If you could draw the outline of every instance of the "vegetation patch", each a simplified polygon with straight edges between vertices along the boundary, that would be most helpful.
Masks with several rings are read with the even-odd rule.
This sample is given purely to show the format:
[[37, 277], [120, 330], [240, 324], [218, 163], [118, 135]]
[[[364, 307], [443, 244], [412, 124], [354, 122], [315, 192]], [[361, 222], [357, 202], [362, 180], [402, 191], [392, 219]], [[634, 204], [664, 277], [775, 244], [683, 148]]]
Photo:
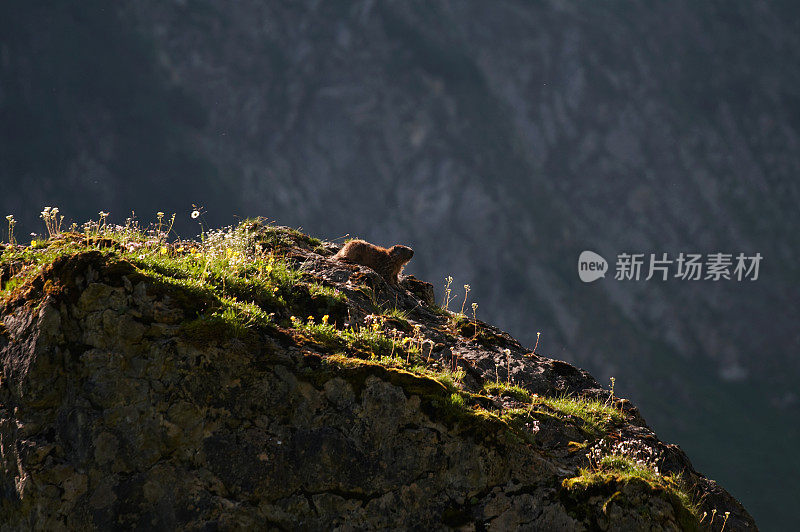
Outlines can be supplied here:
[[296, 246], [307, 249], [317, 249], [323, 244], [319, 239], [309, 236], [296, 229], [287, 227], [268, 225], [263, 219], [247, 220], [243, 225], [256, 235], [256, 239], [263, 251], [264, 250], [277, 251], [282, 249], [286, 249]]
[[179, 331], [181, 335], [195, 345], [202, 346], [208, 345], [225, 338], [234, 338], [242, 341], [251, 348], [257, 348], [260, 341], [259, 331], [264, 330], [274, 331], [275, 327], [269, 315], [256, 305], [245, 303], [230, 299], [221, 299], [218, 306], [211, 311], [203, 314], [192, 320], [188, 320], [181, 324]]
[[309, 315], [305, 320], [291, 316], [292, 327], [305, 334], [307, 338], [317, 343], [327, 350], [336, 353], [345, 353], [349, 355], [357, 355], [361, 358], [367, 358], [381, 360], [405, 360], [410, 364], [412, 355], [417, 360], [420, 350], [409, 343], [401, 340], [398, 334], [388, 337], [382, 329], [383, 322], [377, 317], [373, 317], [370, 324], [363, 326], [357, 325], [339, 329], [330, 322], [328, 315], [324, 315], [318, 322], [313, 315]]
[[353, 386], [355, 393], [360, 394], [364, 387], [364, 383], [369, 376], [374, 376], [403, 388], [408, 395], [443, 397], [448, 393], [447, 388], [435, 379], [409, 371], [399, 366], [399, 362], [392, 364], [384, 361], [368, 360], [337, 354], [323, 357], [320, 367], [312, 372], [312, 376], [315, 386], [322, 387], [330, 378], [341, 377]]
[[66, 243], [62, 246], [48, 246], [40, 248], [34, 248], [26, 246], [8, 246], [0, 254], [0, 298], [6, 301], [19, 298], [22, 292], [27, 290], [27, 284], [42, 274], [45, 269], [61, 257], [68, 257], [85, 250], [71, 243]]
[[[697, 505], [692, 499], [683, 479], [678, 475], [661, 475], [653, 468], [622, 455], [606, 455], [592, 468], [581, 468], [577, 476], [563, 480], [560, 498], [576, 517], [596, 524], [599, 509], [604, 515], [611, 504], [639, 507], [642, 513], [649, 511], [642, 503], [650, 500], [655, 496], [660, 496], [671, 504], [679, 524], [682, 530], [700, 530], [700, 518]], [[601, 507], [589, 500], [599, 498], [604, 501]]]
[[25, 286], [57, 259], [91, 251], [101, 252], [108, 262], [126, 261], [135, 266], [142, 275], [170, 284], [177, 284], [188, 290], [203, 288], [235, 301], [253, 303], [269, 313], [273, 312], [287, 319], [292, 314], [321, 316], [327, 314], [343, 321], [346, 314], [346, 298], [335, 290], [304, 279], [292, 260], [284, 258], [274, 252], [274, 247], [262, 247], [264, 241], [294, 242], [299, 239], [308, 244], [319, 245], [319, 241], [285, 228], [272, 228], [251, 220], [229, 228], [202, 233], [200, 241], [169, 241], [169, 226], [163, 222], [163, 214], [159, 212], [159, 222], [146, 229], [140, 228], [136, 222], [129, 220], [125, 226], [112, 226], [106, 222], [107, 213], [101, 213], [101, 220], [84, 223], [83, 231], [74, 230], [62, 232], [49, 216], [52, 211], [42, 212], [50, 237], [33, 239], [29, 246], [5, 245], [0, 254], [0, 298], [7, 300], [18, 296], [29, 287]]
[[498, 382], [487, 382], [483, 387], [484, 392], [490, 395], [513, 398], [517, 401], [525, 403], [531, 403], [531, 394], [526, 390], [520, 386], [496, 381]]
[[515, 418], [541, 417], [542, 416], [553, 417], [561, 420], [574, 422], [589, 435], [597, 435], [605, 433], [612, 427], [621, 423], [625, 420], [626, 416], [620, 409], [613, 405], [597, 400], [578, 396], [564, 395], [556, 397], [546, 397], [531, 393], [519, 386], [497, 381], [486, 383], [483, 388], [483, 393], [494, 396], [510, 398], [525, 406], [506, 410], [503, 414]]
[[581, 421], [584, 429], [594, 434], [606, 433], [612, 426], [622, 423], [625, 419], [625, 414], [616, 407], [599, 400], [565, 395], [556, 397], [548, 397], [534, 396], [534, 402], [545, 406], [563, 419], [577, 418]]

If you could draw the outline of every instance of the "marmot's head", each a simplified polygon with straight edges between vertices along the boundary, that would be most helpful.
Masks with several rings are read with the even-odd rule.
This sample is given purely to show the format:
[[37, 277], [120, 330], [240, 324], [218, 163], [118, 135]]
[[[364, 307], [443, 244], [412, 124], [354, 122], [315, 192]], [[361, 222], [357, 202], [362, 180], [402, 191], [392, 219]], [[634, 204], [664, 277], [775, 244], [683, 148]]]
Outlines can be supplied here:
[[389, 250], [389, 254], [392, 259], [397, 261], [401, 264], [405, 264], [407, 262], [412, 258], [414, 253], [412, 249], [409, 247], [401, 245], [393, 245]]

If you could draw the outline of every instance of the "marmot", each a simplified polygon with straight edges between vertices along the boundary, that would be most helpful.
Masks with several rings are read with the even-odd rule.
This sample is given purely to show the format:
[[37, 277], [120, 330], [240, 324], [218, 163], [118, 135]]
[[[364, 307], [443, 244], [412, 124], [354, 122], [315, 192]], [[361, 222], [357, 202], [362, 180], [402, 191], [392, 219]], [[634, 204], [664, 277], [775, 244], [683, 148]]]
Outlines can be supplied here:
[[407, 246], [395, 245], [390, 248], [383, 248], [362, 240], [351, 240], [346, 242], [339, 252], [332, 258], [369, 267], [379, 274], [390, 284], [395, 285], [399, 284], [399, 275], [405, 265], [413, 256], [413, 250]]

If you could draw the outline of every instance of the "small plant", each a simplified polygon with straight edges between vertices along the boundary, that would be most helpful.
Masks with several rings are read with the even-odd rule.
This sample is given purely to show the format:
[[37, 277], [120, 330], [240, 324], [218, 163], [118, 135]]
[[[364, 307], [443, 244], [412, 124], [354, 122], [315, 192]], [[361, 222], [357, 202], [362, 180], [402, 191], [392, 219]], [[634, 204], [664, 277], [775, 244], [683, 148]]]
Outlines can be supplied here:
[[8, 222], [8, 239], [10, 246], [14, 246], [16, 243], [14, 235], [14, 228], [16, 221], [13, 215], [9, 215], [5, 217]]
[[725, 527], [730, 514], [729, 510], [724, 513], [724, 518], [723, 525], [720, 530], [720, 532], [724, 532]]
[[431, 339], [427, 339], [423, 341], [423, 345], [427, 344], [428, 346], [429, 344], [428, 356], [427, 354], [426, 364], [430, 364], [430, 360], [432, 355], [433, 350], [435, 346], [435, 342]]
[[191, 219], [197, 220], [200, 227], [200, 235], [201, 241], [204, 241], [205, 233], [204, 227], [202, 222], [202, 218], [201, 218], [204, 213], [203, 207], [199, 207], [192, 203], [192, 210], [190, 214]]
[[384, 311], [383, 314], [387, 317], [392, 318], [403, 321], [407, 321], [409, 316], [409, 312], [405, 310], [399, 309], [395, 307]]
[[59, 217], [59, 211], [58, 207], [44, 207], [44, 208], [40, 215], [45, 224], [49, 237], [57, 236], [60, 232], [60, 227], [64, 217], [63, 215]]
[[465, 284], [464, 286], [465, 292], [464, 300], [463, 300], [461, 309], [460, 314], [464, 316], [464, 310], [466, 303], [468, 294], [470, 290], [471, 289], [469, 284]]
[[409, 337], [408, 336], [401, 341], [401, 345], [407, 348], [408, 352], [406, 359], [407, 364], [409, 362], [409, 358], [412, 350], [416, 352], [422, 352], [423, 343], [425, 339], [421, 332], [421, 326], [415, 325], [413, 328], [414, 333], [413, 336]]
[[612, 375], [612, 377], [610, 377], [611, 388], [610, 386], [610, 394], [606, 402], [606, 404], [614, 404], [615, 400], [614, 394], [615, 384], [615, 379]]
[[221, 313], [221, 318], [231, 324], [234, 333], [234, 337], [238, 338], [242, 336], [246, 328], [246, 323], [234, 307], [228, 307]]
[[158, 222], [157, 230], [158, 234], [161, 234], [161, 229], [163, 221], [164, 213], [165, 212], [160, 211], [156, 213], [156, 214]]
[[504, 352], [506, 356], [507, 368], [507, 385], [510, 385], [511, 367], [510, 369], [511, 354], [511, 350], [507, 348], [506, 348], [502, 351]]
[[165, 242], [168, 236], [171, 232], [175, 221], [176, 214], [173, 213], [168, 223], [164, 223], [164, 212], [160, 211], [156, 213], [157, 219], [157, 225], [155, 230], [157, 238], [159, 244]]
[[533, 354], [536, 354], [536, 350], [537, 350], [541, 332], [537, 332], [537, 337], [535, 345], [533, 350]]
[[99, 235], [106, 232], [107, 224], [107, 220], [110, 213], [103, 211], [99, 211], [100, 218], [97, 226]]
[[459, 386], [466, 375], [465, 371], [461, 369], [453, 370], [450, 368], [446, 368], [439, 371], [434, 371], [426, 370], [425, 373], [442, 383], [451, 393], [455, 393], [459, 390]]
[[449, 398], [449, 401], [452, 406], [460, 408], [465, 408], [465, 402], [463, 396], [459, 393], [452, 393]]
[[452, 300], [451, 295], [451, 289], [450, 287], [453, 280], [452, 275], [445, 278], [446, 283], [445, 290], [445, 295], [443, 305], [443, 309], [449, 312], [449, 304]]
[[474, 330], [473, 341], [476, 336], [477, 336], [478, 332], [477, 321], [476, 313], [478, 306], [477, 302], [473, 302], [471, 306], [472, 306], [473, 316], [473, 326]]

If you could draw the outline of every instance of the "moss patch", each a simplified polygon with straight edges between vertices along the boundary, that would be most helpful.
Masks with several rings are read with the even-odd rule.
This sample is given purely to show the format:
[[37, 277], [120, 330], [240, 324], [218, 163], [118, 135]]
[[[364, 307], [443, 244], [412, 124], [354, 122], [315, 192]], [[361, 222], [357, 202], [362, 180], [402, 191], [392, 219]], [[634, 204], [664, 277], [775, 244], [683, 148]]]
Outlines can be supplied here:
[[[697, 505], [693, 502], [681, 478], [673, 475], [662, 476], [652, 469], [621, 455], [604, 456], [594, 469], [581, 468], [577, 476], [563, 480], [560, 498], [574, 516], [597, 527], [597, 521], [601, 514], [606, 514], [611, 504], [636, 509], [641, 513], [650, 511], [645, 504], [656, 497], [662, 498], [672, 506], [676, 518], [682, 530], [700, 530], [700, 522]], [[648, 515], [648, 519], [655, 519], [659, 516]], [[598, 500], [603, 501], [601, 505], [596, 504]]]

